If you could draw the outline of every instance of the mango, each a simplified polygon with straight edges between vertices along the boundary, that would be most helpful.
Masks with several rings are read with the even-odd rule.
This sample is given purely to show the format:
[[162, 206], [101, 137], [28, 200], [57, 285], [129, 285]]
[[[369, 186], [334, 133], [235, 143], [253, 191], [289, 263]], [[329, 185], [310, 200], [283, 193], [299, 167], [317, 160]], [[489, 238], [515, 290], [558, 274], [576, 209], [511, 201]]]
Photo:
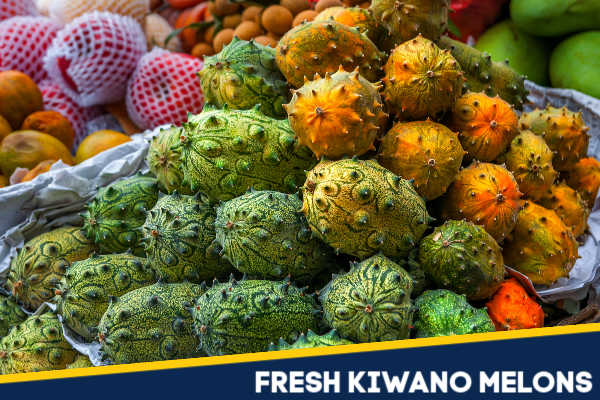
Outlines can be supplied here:
[[48, 134], [55, 137], [65, 144], [68, 149], [72, 149], [75, 133], [70, 121], [57, 111], [40, 111], [31, 114], [26, 118], [22, 125], [21, 130], [34, 130]]
[[104, 151], [117, 146], [123, 143], [131, 141], [130, 137], [122, 133], [110, 130], [103, 130], [92, 133], [82, 141], [77, 150], [75, 157], [75, 162], [78, 164]]
[[553, 87], [574, 89], [600, 99], [600, 30], [581, 33], [570, 37], [559, 44], [552, 53], [550, 61], [550, 77]]
[[50, 135], [40, 132], [31, 130], [14, 132], [7, 136], [0, 145], [0, 170], [4, 176], [11, 176], [15, 169], [19, 167], [30, 169], [34, 168], [41, 162], [47, 160], [57, 160], [61, 159], [65, 164], [73, 165], [73, 159], [70, 152], [62, 142]]
[[30, 181], [36, 178], [37, 176], [49, 171], [51, 167], [56, 161], [57, 160], [47, 160], [40, 162], [37, 166], [30, 170], [21, 180], [21, 182], [25, 182]]
[[0, 175], [0, 188], [4, 188], [5, 187], [10, 185], [8, 178], [2, 175]]
[[7, 120], [3, 117], [0, 114], [0, 142], [13, 131], [11, 126]]
[[559, 36], [570, 33], [594, 29], [600, 29], [600, 1], [596, 0], [511, 0], [510, 7], [510, 15], [516, 26], [524, 31], [537, 36]]
[[545, 86], [549, 85], [548, 66], [551, 51], [551, 47], [547, 40], [535, 37], [517, 28], [511, 20], [506, 20], [495, 25], [490, 28], [480, 37], [475, 46], [478, 50], [488, 52], [491, 56], [493, 61], [499, 62], [509, 60], [509, 66], [521, 74], [525, 75], [530, 80]]

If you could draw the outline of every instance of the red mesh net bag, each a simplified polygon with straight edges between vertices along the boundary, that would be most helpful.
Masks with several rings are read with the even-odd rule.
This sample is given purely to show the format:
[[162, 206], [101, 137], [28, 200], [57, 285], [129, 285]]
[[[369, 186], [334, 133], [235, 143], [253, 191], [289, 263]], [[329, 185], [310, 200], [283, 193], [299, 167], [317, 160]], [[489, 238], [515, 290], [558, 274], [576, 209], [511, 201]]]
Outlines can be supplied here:
[[146, 51], [145, 35], [138, 23], [132, 18], [109, 13], [92, 12], [77, 18], [60, 31], [49, 49], [44, 60], [45, 69], [54, 81], [58, 83], [66, 94], [82, 107], [116, 102], [124, 97], [127, 81], [141, 57]]
[[150, 9], [150, 4], [149, 0], [52, 0], [49, 5], [48, 9], [51, 16], [65, 23], [69, 22], [80, 16], [93, 11], [104, 11], [131, 17], [142, 23], [145, 15], [149, 13]]
[[25, 16], [27, 17], [16, 17], [0, 22], [0, 70], [18, 70], [29, 75], [37, 84], [48, 77], [43, 65], [43, 58], [52, 41], [62, 27], [57, 22], [49, 18], [41, 17]]
[[45, 80], [38, 85], [42, 92], [45, 110], [53, 110], [59, 112], [70, 121], [76, 134], [74, 144], [75, 149], [86, 135], [86, 124], [91, 120], [102, 114], [100, 107], [82, 107], [77, 104], [63, 92], [59, 85], [49, 80]]
[[0, 0], [0, 21], [16, 16], [38, 15], [36, 7], [33, 0]]
[[144, 129], [150, 129], [161, 125], [170, 124], [179, 125], [187, 120], [187, 113], [198, 113], [202, 111], [204, 100], [199, 80], [196, 73], [202, 69], [203, 63], [200, 59], [184, 54], [171, 52], [156, 47], [152, 52], [145, 55], [140, 61], [128, 84], [126, 100], [127, 109], [130, 117], [137, 126]]

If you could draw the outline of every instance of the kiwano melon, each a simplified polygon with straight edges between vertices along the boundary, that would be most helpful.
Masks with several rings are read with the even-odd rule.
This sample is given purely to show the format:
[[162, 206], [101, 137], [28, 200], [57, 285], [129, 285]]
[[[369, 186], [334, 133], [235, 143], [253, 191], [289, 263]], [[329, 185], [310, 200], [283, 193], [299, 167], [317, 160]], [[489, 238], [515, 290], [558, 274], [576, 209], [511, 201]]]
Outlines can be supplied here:
[[148, 151], [147, 157], [147, 161], [150, 170], [157, 178], [162, 190], [171, 193], [176, 190], [181, 194], [189, 195], [193, 194], [190, 188], [182, 184], [184, 177], [179, 153], [174, 149], [180, 140], [180, 137], [183, 133], [183, 129], [178, 127], [172, 127], [168, 129], [161, 129], [157, 135], [152, 137]]
[[9, 334], [0, 340], [0, 375], [31, 372], [65, 369], [69, 363], [74, 362], [79, 353], [65, 340], [61, 323], [55, 314], [49, 312], [39, 316], [33, 315], [12, 329]]
[[425, 291], [415, 302], [415, 320], [414, 327], [417, 338], [458, 335], [466, 334], [490, 332], [496, 331], [494, 325], [490, 318], [484, 309], [477, 309], [471, 306], [466, 300], [465, 295], [460, 295], [444, 289]]
[[503, 282], [498, 290], [486, 305], [488, 313], [494, 324], [497, 331], [505, 330], [526, 329], [543, 327], [544, 323], [544, 313], [541, 306], [533, 299], [528, 295], [526, 291], [516, 279], [512, 278]]
[[316, 21], [326, 21], [331, 19], [346, 26], [358, 28], [362, 33], [366, 34], [369, 39], [375, 43], [380, 35], [381, 27], [377, 23], [371, 11], [360, 7], [347, 7], [337, 6], [335, 7], [330, 7], [320, 12], [314, 19]]
[[73, 262], [85, 259], [97, 249], [87, 238], [81, 228], [75, 227], [63, 227], [40, 235], [25, 243], [24, 247], [17, 250], [17, 255], [12, 261], [6, 285], [16, 299], [23, 304], [25, 308], [34, 312], [43, 302], [51, 300], [54, 295], [54, 291], [58, 286], [62, 277]]
[[296, 340], [301, 332], [317, 329], [320, 311], [315, 300], [293, 285], [288, 281], [244, 280], [239, 282], [232, 278], [226, 283], [215, 282], [207, 292], [198, 298], [193, 309], [194, 323], [194, 330], [199, 338], [201, 348], [210, 356], [265, 351], [270, 343], [281, 338], [287, 341]]
[[73, 363], [67, 365], [66, 369], [89, 368], [94, 366], [91, 362], [88, 356], [80, 355], [78, 355]]
[[252, 191], [242, 196], [224, 203], [217, 209], [216, 228], [216, 238], [226, 259], [241, 272], [264, 279], [282, 279], [289, 274], [295, 282], [308, 283], [313, 277], [333, 263], [333, 255], [330, 249], [313, 236], [304, 215], [300, 211], [302, 204], [299, 196], [270, 191]]
[[144, 256], [144, 247], [141, 241], [143, 236], [141, 228], [146, 218], [146, 213], [156, 204], [158, 197], [158, 184], [155, 178], [136, 175], [136, 176], [122, 180], [100, 189], [93, 200], [86, 206], [86, 210], [82, 215], [84, 222], [84, 229], [88, 238], [96, 243], [103, 254], [124, 252], [131, 249], [134, 254], [140, 256]]
[[98, 327], [101, 349], [104, 359], [115, 364], [169, 360], [202, 356], [202, 352], [198, 350], [198, 341], [193, 332], [191, 315], [189, 311], [195, 299], [204, 292], [202, 286], [189, 283], [167, 284], [160, 282], [128, 292], [119, 298], [113, 298]]
[[600, 162], [593, 157], [586, 157], [588, 158], [583, 158], [576, 163], [572, 170], [567, 173], [567, 183], [573, 188], [580, 193], [590, 209], [593, 208], [600, 185]]
[[65, 324], [82, 337], [90, 341], [96, 338], [98, 325], [109, 304], [109, 299], [113, 296], [120, 296], [130, 291], [155, 283], [156, 277], [146, 260], [129, 254], [117, 254], [100, 256], [94, 255], [88, 259], [76, 262], [70, 267], [56, 290], [56, 296], [57, 311], [62, 317]]
[[557, 214], [572, 231], [575, 237], [581, 236], [587, 228], [587, 221], [590, 211], [580, 194], [563, 182], [552, 186], [541, 199], [540, 204], [545, 207], [556, 212]]
[[352, 266], [349, 272], [341, 275], [335, 275], [330, 283], [321, 291], [320, 299], [323, 306], [325, 323], [330, 327], [337, 330], [342, 337], [357, 342], [366, 342], [396, 340], [408, 338], [412, 319], [411, 293], [413, 289], [413, 281], [410, 275], [397, 264], [382, 255], [376, 255]]
[[10, 297], [6, 297], [0, 294], [0, 339], [7, 334], [13, 326], [17, 325], [24, 321], [28, 316], [21, 308], [14, 299]]
[[306, 334], [302, 333], [298, 339], [291, 344], [280, 338], [277, 344], [273, 343], [270, 344], [268, 350], [271, 351], [275, 351], [310, 348], [344, 345], [353, 343], [351, 341], [341, 338], [335, 329], [330, 330], [327, 334], [319, 335], [309, 329]]

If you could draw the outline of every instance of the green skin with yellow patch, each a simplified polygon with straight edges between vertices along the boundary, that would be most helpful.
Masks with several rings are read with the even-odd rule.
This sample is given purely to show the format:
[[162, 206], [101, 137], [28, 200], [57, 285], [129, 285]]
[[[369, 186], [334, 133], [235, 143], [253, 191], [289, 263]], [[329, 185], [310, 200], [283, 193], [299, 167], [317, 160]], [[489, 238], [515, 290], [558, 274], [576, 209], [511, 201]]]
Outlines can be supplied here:
[[96, 250], [96, 246], [87, 238], [81, 228], [73, 227], [62, 227], [40, 235], [27, 242], [23, 248], [17, 250], [17, 256], [12, 261], [6, 285], [16, 299], [28, 310], [35, 311], [43, 302], [51, 300], [58, 285], [71, 263], [87, 258]]
[[147, 260], [128, 254], [93, 256], [89, 259], [76, 262], [68, 269], [59, 286], [55, 300], [58, 312], [63, 318], [64, 323], [83, 338], [91, 341], [97, 337], [97, 327], [108, 306], [110, 296], [118, 297], [130, 291], [155, 283], [157, 279], [155, 273], [149, 266]]
[[238, 282], [232, 279], [226, 283], [216, 283], [202, 296], [198, 298], [193, 310], [195, 332], [199, 338], [201, 347], [209, 356], [257, 352], [265, 351], [270, 343], [282, 338], [287, 341], [295, 341], [301, 333], [318, 329], [320, 311], [314, 299], [287, 281], [245, 280]]
[[17, 303], [14, 298], [4, 296], [0, 294], [0, 339], [7, 334], [13, 326], [17, 325], [26, 320], [28, 316], [21, 308]]
[[142, 236], [141, 227], [146, 219], [146, 212], [152, 208], [158, 199], [158, 181], [154, 178], [138, 175], [112, 184], [99, 190], [95, 198], [87, 205], [86, 210], [82, 215], [84, 222], [84, 229], [88, 238], [97, 244], [102, 254], [120, 253], [130, 250], [136, 255], [145, 256], [144, 247], [141, 242]]
[[471, 306], [466, 300], [465, 295], [460, 295], [444, 289], [425, 291], [415, 302], [415, 320], [414, 329], [418, 338], [429, 337], [458, 335], [475, 333], [494, 332], [495, 328], [485, 309], [477, 309]]
[[183, 131], [180, 127], [172, 127], [160, 131], [157, 135], [153, 137], [150, 143], [146, 160], [149, 166], [150, 171], [156, 176], [162, 190], [167, 193], [171, 193], [177, 191], [181, 194], [189, 195], [193, 194], [190, 188], [183, 185], [184, 174], [180, 162], [180, 154], [172, 148], [180, 142], [180, 137]]
[[204, 355], [198, 349], [198, 339], [193, 335], [192, 318], [189, 310], [195, 299], [203, 293], [202, 286], [189, 283], [168, 284], [160, 283], [134, 290], [111, 302], [99, 325], [99, 338], [103, 355], [106, 360], [115, 364], [168, 360], [195, 357]]
[[336, 329], [342, 337], [357, 342], [368, 342], [406, 339], [409, 335], [412, 318], [412, 307], [410, 298], [413, 288], [413, 279], [403, 268], [382, 255], [376, 255], [358, 264], [353, 265], [348, 273], [336, 276], [321, 292], [320, 299], [323, 306], [325, 323], [331, 328]]

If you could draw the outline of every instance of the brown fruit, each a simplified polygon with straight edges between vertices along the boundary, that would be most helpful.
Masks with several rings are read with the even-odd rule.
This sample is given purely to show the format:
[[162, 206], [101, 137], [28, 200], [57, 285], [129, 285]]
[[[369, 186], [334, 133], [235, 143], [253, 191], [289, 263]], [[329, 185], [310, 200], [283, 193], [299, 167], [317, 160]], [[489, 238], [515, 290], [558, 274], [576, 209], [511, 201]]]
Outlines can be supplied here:
[[2, 175], [0, 175], [0, 188], [2, 188], [10, 185], [8, 178]]
[[204, 33], [204, 41], [208, 43], [212, 43], [214, 38], [214, 26], [211, 26], [207, 28]]
[[296, 15], [296, 16], [293, 21], [292, 26], [295, 27], [303, 23], [304, 22], [309, 22], [314, 20], [319, 13], [313, 10], [305, 10]]
[[234, 29], [224, 29], [215, 35], [213, 42], [213, 47], [216, 53], [222, 51], [223, 47], [230, 43], [233, 39], [234, 35]]
[[241, 14], [237, 13], [239, 14], [234, 14], [225, 16], [222, 23], [224, 28], [228, 28], [235, 29], [242, 21], [242, 19]]
[[270, 32], [281, 35], [285, 34], [289, 30], [291, 29], [293, 20], [293, 16], [290, 10], [282, 6], [276, 5], [272, 5], [267, 8], [263, 13], [261, 19], [263, 27]]
[[125, 134], [130, 135], [138, 133], [142, 130], [130, 119], [126, 106], [125, 101], [121, 101], [121, 102], [104, 105], [104, 109], [109, 113], [116, 119], [123, 130]]
[[331, 7], [343, 7], [343, 3], [339, 0], [320, 0], [317, 4], [315, 8], [315, 12], [319, 13], [324, 10]]
[[292, 12], [295, 15], [305, 10], [306, 10], [310, 9], [310, 5], [308, 1], [309, 0], [280, 0], [280, 5], [286, 8]]
[[211, 13], [216, 16], [223, 16], [233, 14], [239, 10], [240, 6], [239, 4], [231, 2], [230, 0], [215, 0], [214, 5], [214, 9]]
[[210, 44], [202, 42], [195, 45], [191, 52], [192, 56], [202, 59], [206, 56], [210, 56], [215, 54], [213, 47]]
[[75, 158], [75, 162], [78, 164], [104, 151], [124, 143], [131, 141], [130, 137], [122, 133], [109, 130], [102, 130], [93, 133], [88, 136], [82, 141], [77, 150]]
[[13, 131], [13, 130], [9, 123], [5, 118], [0, 115], [0, 142]]
[[9, 123], [14, 130], [19, 129], [27, 116], [37, 111], [43, 110], [43, 101], [42, 94], [38, 87], [32, 79], [24, 73], [17, 71], [4, 71], [0, 73], [0, 113]]
[[234, 36], [236, 36], [240, 39], [245, 40], [249, 40], [253, 38], [262, 34], [263, 32], [259, 25], [252, 21], [243, 21], [234, 31]]
[[73, 128], [69, 120], [67, 119], [60, 113], [55, 111], [40, 111], [32, 114], [27, 117], [21, 126], [21, 130], [33, 130], [49, 134], [60, 140], [68, 149], [72, 148], [75, 135]]
[[254, 37], [255, 42], [265, 46], [268, 46], [274, 48], [277, 46], [278, 41], [271, 37], [266, 35], [262, 35], [255, 38]]
[[265, 8], [261, 6], [257, 6], [253, 5], [245, 9], [242, 14], [242, 21], [252, 21], [258, 23], [260, 23], [260, 16], [264, 9]]
[[21, 182], [25, 182], [30, 181], [34, 179], [39, 175], [40, 175], [49, 171], [51, 167], [56, 161], [57, 160], [46, 160], [41, 162], [37, 165], [37, 166], [30, 170], [21, 180]]
[[63, 143], [54, 137], [45, 133], [29, 130], [14, 132], [5, 138], [0, 145], [0, 169], [5, 176], [10, 176], [17, 167], [32, 169], [41, 162], [47, 160], [56, 160], [60, 159], [66, 164], [73, 165], [73, 159], [70, 152]]

